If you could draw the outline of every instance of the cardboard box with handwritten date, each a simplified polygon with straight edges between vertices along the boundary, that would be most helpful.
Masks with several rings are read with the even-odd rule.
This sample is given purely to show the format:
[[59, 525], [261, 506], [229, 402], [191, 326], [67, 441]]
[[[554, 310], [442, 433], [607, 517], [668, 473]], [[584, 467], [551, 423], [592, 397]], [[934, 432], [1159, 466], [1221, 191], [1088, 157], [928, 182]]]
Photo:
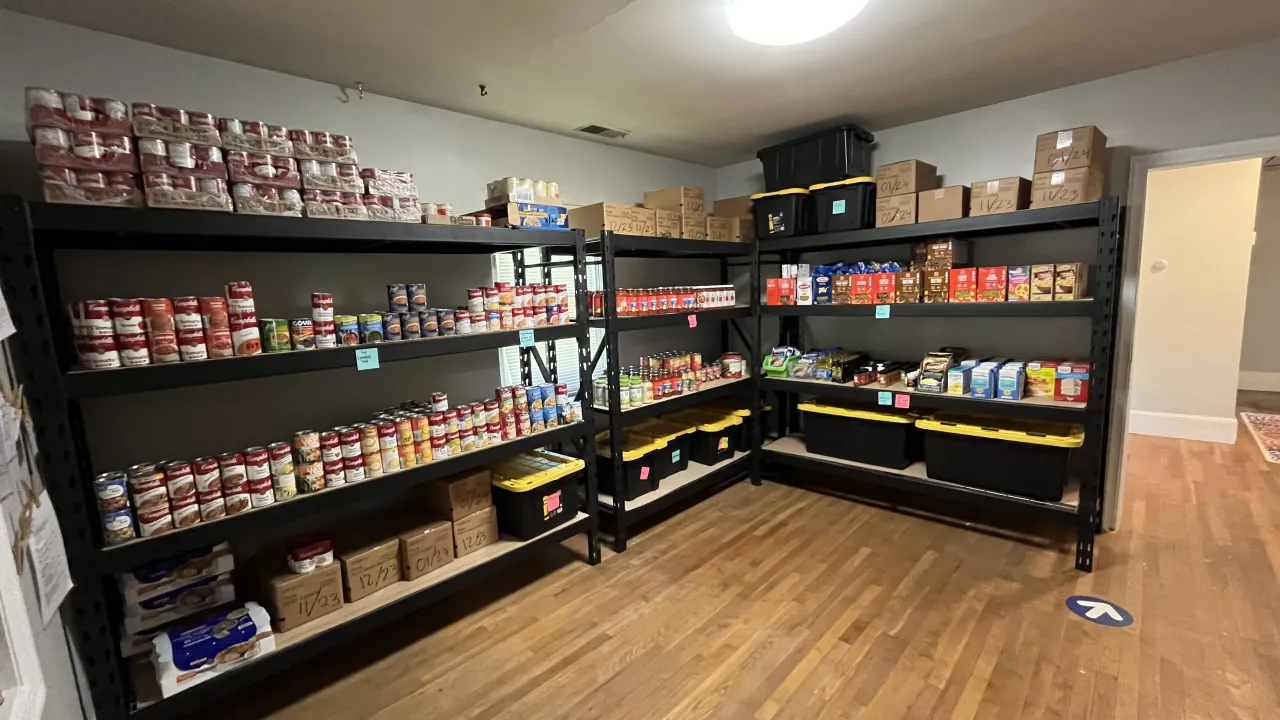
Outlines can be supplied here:
[[1098, 201], [1103, 193], [1104, 176], [1103, 171], [1089, 168], [1075, 168], [1067, 170], [1041, 173], [1033, 175], [1031, 209], [1047, 208]]
[[682, 228], [681, 237], [686, 239], [707, 240], [707, 215], [703, 213], [686, 212], [682, 214]]
[[461, 558], [498, 541], [497, 513], [495, 508], [491, 506], [460, 519], [453, 524], [453, 539], [456, 558]]
[[451, 562], [454, 558], [454, 543], [452, 522], [440, 520], [421, 525], [398, 535], [400, 552], [401, 574], [404, 580], [411, 581], [423, 576]]
[[273, 628], [278, 632], [286, 632], [340, 609], [344, 605], [343, 578], [341, 565], [337, 561], [306, 574], [293, 573], [277, 558], [273, 557], [270, 561], [266, 561], [259, 567], [264, 603], [270, 612]]
[[917, 222], [917, 201], [918, 197], [915, 193], [895, 196], [879, 197], [876, 201], [876, 228], [913, 224]]
[[1000, 179], [971, 183], [970, 216], [974, 217], [1011, 212], [1028, 208], [1030, 203], [1031, 183], [1028, 179], [1020, 177], [1009, 177]]
[[356, 602], [401, 580], [399, 546], [398, 538], [392, 537], [373, 541], [353, 538], [341, 543], [338, 558], [342, 568], [344, 596], [347, 602]]
[[418, 489], [418, 496], [422, 503], [436, 517], [454, 522], [479, 511], [492, 506], [491, 475], [487, 469], [477, 472], [452, 476], [426, 483]]
[[922, 191], [937, 189], [938, 180], [936, 167], [918, 160], [908, 160], [877, 167], [875, 176], [876, 184], [876, 195], [878, 199], [902, 195], [914, 195]]
[[695, 186], [677, 186], [657, 190], [644, 192], [643, 203], [644, 207], [651, 209], [663, 209], [686, 213], [706, 214], [705, 192], [703, 188]]
[[625, 234], [634, 234], [636, 219], [633, 206], [620, 203], [603, 202], [569, 209], [569, 228], [584, 230], [587, 238], [598, 238], [602, 230]]
[[657, 237], [656, 214], [656, 210], [642, 207], [632, 207], [631, 210], [633, 230], [632, 234], [640, 236], [651, 237]]
[[682, 237], [682, 223], [683, 217], [681, 213], [676, 211], [660, 209], [654, 209], [656, 237], [664, 237], [677, 238]]
[[1081, 168], [1091, 168], [1097, 170], [1105, 170], [1107, 137], [1096, 126], [1085, 126], [1076, 128], [1045, 133], [1036, 138], [1034, 173], [1044, 173]]

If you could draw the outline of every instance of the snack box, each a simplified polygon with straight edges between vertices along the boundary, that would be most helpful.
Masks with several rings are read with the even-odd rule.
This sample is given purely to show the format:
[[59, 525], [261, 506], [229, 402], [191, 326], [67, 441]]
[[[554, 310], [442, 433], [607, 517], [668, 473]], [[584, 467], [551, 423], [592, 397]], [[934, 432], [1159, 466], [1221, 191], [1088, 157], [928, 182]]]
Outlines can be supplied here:
[[569, 230], [569, 213], [567, 208], [555, 206], [529, 203], [508, 203], [488, 208], [484, 211], [491, 215], [493, 226], [510, 227], [531, 230]]
[[1026, 377], [1024, 367], [1020, 364], [1011, 364], [1001, 367], [997, 381], [997, 399], [1008, 400], [1023, 400], [1023, 393]]
[[970, 396], [976, 398], [993, 399], [995, 396], [1000, 366], [993, 363], [983, 363], [973, 368], [970, 381]]
[[1008, 268], [1001, 266], [996, 267], [982, 267], [978, 269], [977, 302], [1006, 302], [1006, 296], [1008, 280], [1007, 273]]
[[1080, 263], [1060, 263], [1055, 266], [1055, 277], [1053, 295], [1053, 300], [1078, 300], [1084, 298], [1087, 278], [1087, 265]]
[[812, 277], [808, 275], [800, 275], [795, 278], [796, 288], [796, 301], [798, 305], [813, 305], [813, 288]]
[[875, 304], [891, 304], [897, 302], [897, 287], [898, 273], [886, 272], [884, 273], [877, 273], [872, 275], [873, 289], [873, 300]]
[[973, 268], [951, 268], [949, 272], [949, 302], [975, 302], [977, 298], [977, 271]]
[[1089, 390], [1089, 363], [1066, 363], [1058, 364], [1055, 374], [1054, 399], [1058, 401], [1086, 402]]
[[244, 605], [210, 617], [192, 625], [172, 630], [155, 638], [152, 659], [160, 692], [165, 698], [238, 667], [275, 650], [275, 639], [271, 629], [269, 613], [257, 603], [249, 602]]
[[1010, 266], [1007, 270], [1008, 279], [1007, 300], [1011, 302], [1021, 302], [1030, 300], [1030, 266]]
[[1056, 374], [1059, 363], [1055, 361], [1033, 361], [1026, 364], [1026, 397], [1041, 397], [1050, 398], [1054, 396]]
[[923, 303], [947, 303], [950, 294], [949, 283], [949, 271], [944, 269], [923, 270]]
[[1030, 290], [1029, 297], [1031, 302], [1046, 301], [1054, 300], [1055, 264], [1040, 264], [1030, 266]]
[[947, 394], [964, 395], [969, 392], [974, 365], [964, 365], [952, 368], [948, 371], [946, 392]]
[[852, 297], [851, 302], [854, 304], [873, 304], [874, 289], [873, 286], [873, 275], [869, 274], [852, 275]]
[[853, 275], [836, 275], [832, 277], [832, 302], [835, 304], [851, 304], [853, 292]]
[[897, 272], [896, 302], [903, 303], [921, 303], [922, 291], [921, 272], [917, 269]]
[[917, 380], [917, 391], [922, 393], [941, 394], [946, 393], [949, 371], [953, 362], [953, 354], [946, 352], [929, 352], [921, 362], [919, 378]]

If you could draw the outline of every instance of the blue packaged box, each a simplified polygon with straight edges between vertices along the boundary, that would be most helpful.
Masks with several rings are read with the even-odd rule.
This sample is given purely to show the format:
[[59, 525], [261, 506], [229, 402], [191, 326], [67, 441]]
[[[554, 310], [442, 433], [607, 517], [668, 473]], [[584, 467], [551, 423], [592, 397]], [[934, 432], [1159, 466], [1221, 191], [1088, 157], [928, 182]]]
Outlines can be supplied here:
[[491, 214], [494, 227], [507, 227], [536, 230], [569, 230], [569, 215], [568, 208], [530, 203], [508, 203], [485, 209], [487, 214]]
[[1005, 400], [1022, 400], [1025, 384], [1025, 367], [1020, 363], [1004, 365], [1000, 370], [997, 382], [997, 398]]
[[812, 277], [813, 297], [813, 304], [822, 305], [828, 305], [833, 303], [832, 282], [831, 276], [827, 275], [816, 275]]
[[999, 366], [992, 364], [983, 364], [972, 368], [970, 382], [970, 395], [975, 398], [994, 399], [998, 378]]
[[961, 365], [963, 366], [953, 368], [948, 371], [946, 393], [950, 394], [963, 395], [969, 393], [972, 375], [973, 365]]
[[268, 612], [257, 603], [249, 602], [242, 606], [206, 618], [199, 622], [158, 635], [155, 639], [152, 659], [161, 695], [166, 698], [276, 650]]

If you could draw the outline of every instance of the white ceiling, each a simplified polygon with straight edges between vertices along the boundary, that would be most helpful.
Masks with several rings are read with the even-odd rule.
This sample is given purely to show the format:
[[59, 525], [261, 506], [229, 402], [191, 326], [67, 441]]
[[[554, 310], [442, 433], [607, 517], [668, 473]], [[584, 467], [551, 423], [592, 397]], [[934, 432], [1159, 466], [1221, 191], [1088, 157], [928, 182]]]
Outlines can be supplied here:
[[[1261, 0], [875, 0], [851, 23], [824, 38], [795, 47], [761, 47], [738, 39], [726, 27], [722, 0], [368, 0], [339, 3], [301, 0], [0, 0], [0, 5], [24, 13], [343, 86], [362, 81], [369, 92], [583, 138], [574, 128], [591, 123], [632, 130], [628, 138], [602, 142], [717, 167], [751, 158], [759, 148], [836, 120], [853, 119], [874, 131], [1280, 35], [1280, 2]], [[488, 85], [488, 97], [479, 96], [479, 83]]]

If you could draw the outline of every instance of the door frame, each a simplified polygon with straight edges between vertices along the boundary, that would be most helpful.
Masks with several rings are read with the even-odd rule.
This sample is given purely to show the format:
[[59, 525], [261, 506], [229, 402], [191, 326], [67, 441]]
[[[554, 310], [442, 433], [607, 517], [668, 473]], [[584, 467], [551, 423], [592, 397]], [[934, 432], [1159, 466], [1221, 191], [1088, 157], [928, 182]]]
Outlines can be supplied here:
[[1122, 518], [1122, 502], [1125, 477], [1125, 441], [1127, 437], [1129, 408], [1128, 402], [1141, 256], [1143, 224], [1148, 173], [1153, 170], [1280, 156], [1280, 136], [1134, 156], [1130, 161], [1121, 282], [1119, 291], [1116, 336], [1117, 340], [1112, 392], [1113, 402], [1110, 414], [1110, 433], [1105, 471], [1106, 482], [1103, 503], [1102, 529], [1109, 532], [1119, 529]]

